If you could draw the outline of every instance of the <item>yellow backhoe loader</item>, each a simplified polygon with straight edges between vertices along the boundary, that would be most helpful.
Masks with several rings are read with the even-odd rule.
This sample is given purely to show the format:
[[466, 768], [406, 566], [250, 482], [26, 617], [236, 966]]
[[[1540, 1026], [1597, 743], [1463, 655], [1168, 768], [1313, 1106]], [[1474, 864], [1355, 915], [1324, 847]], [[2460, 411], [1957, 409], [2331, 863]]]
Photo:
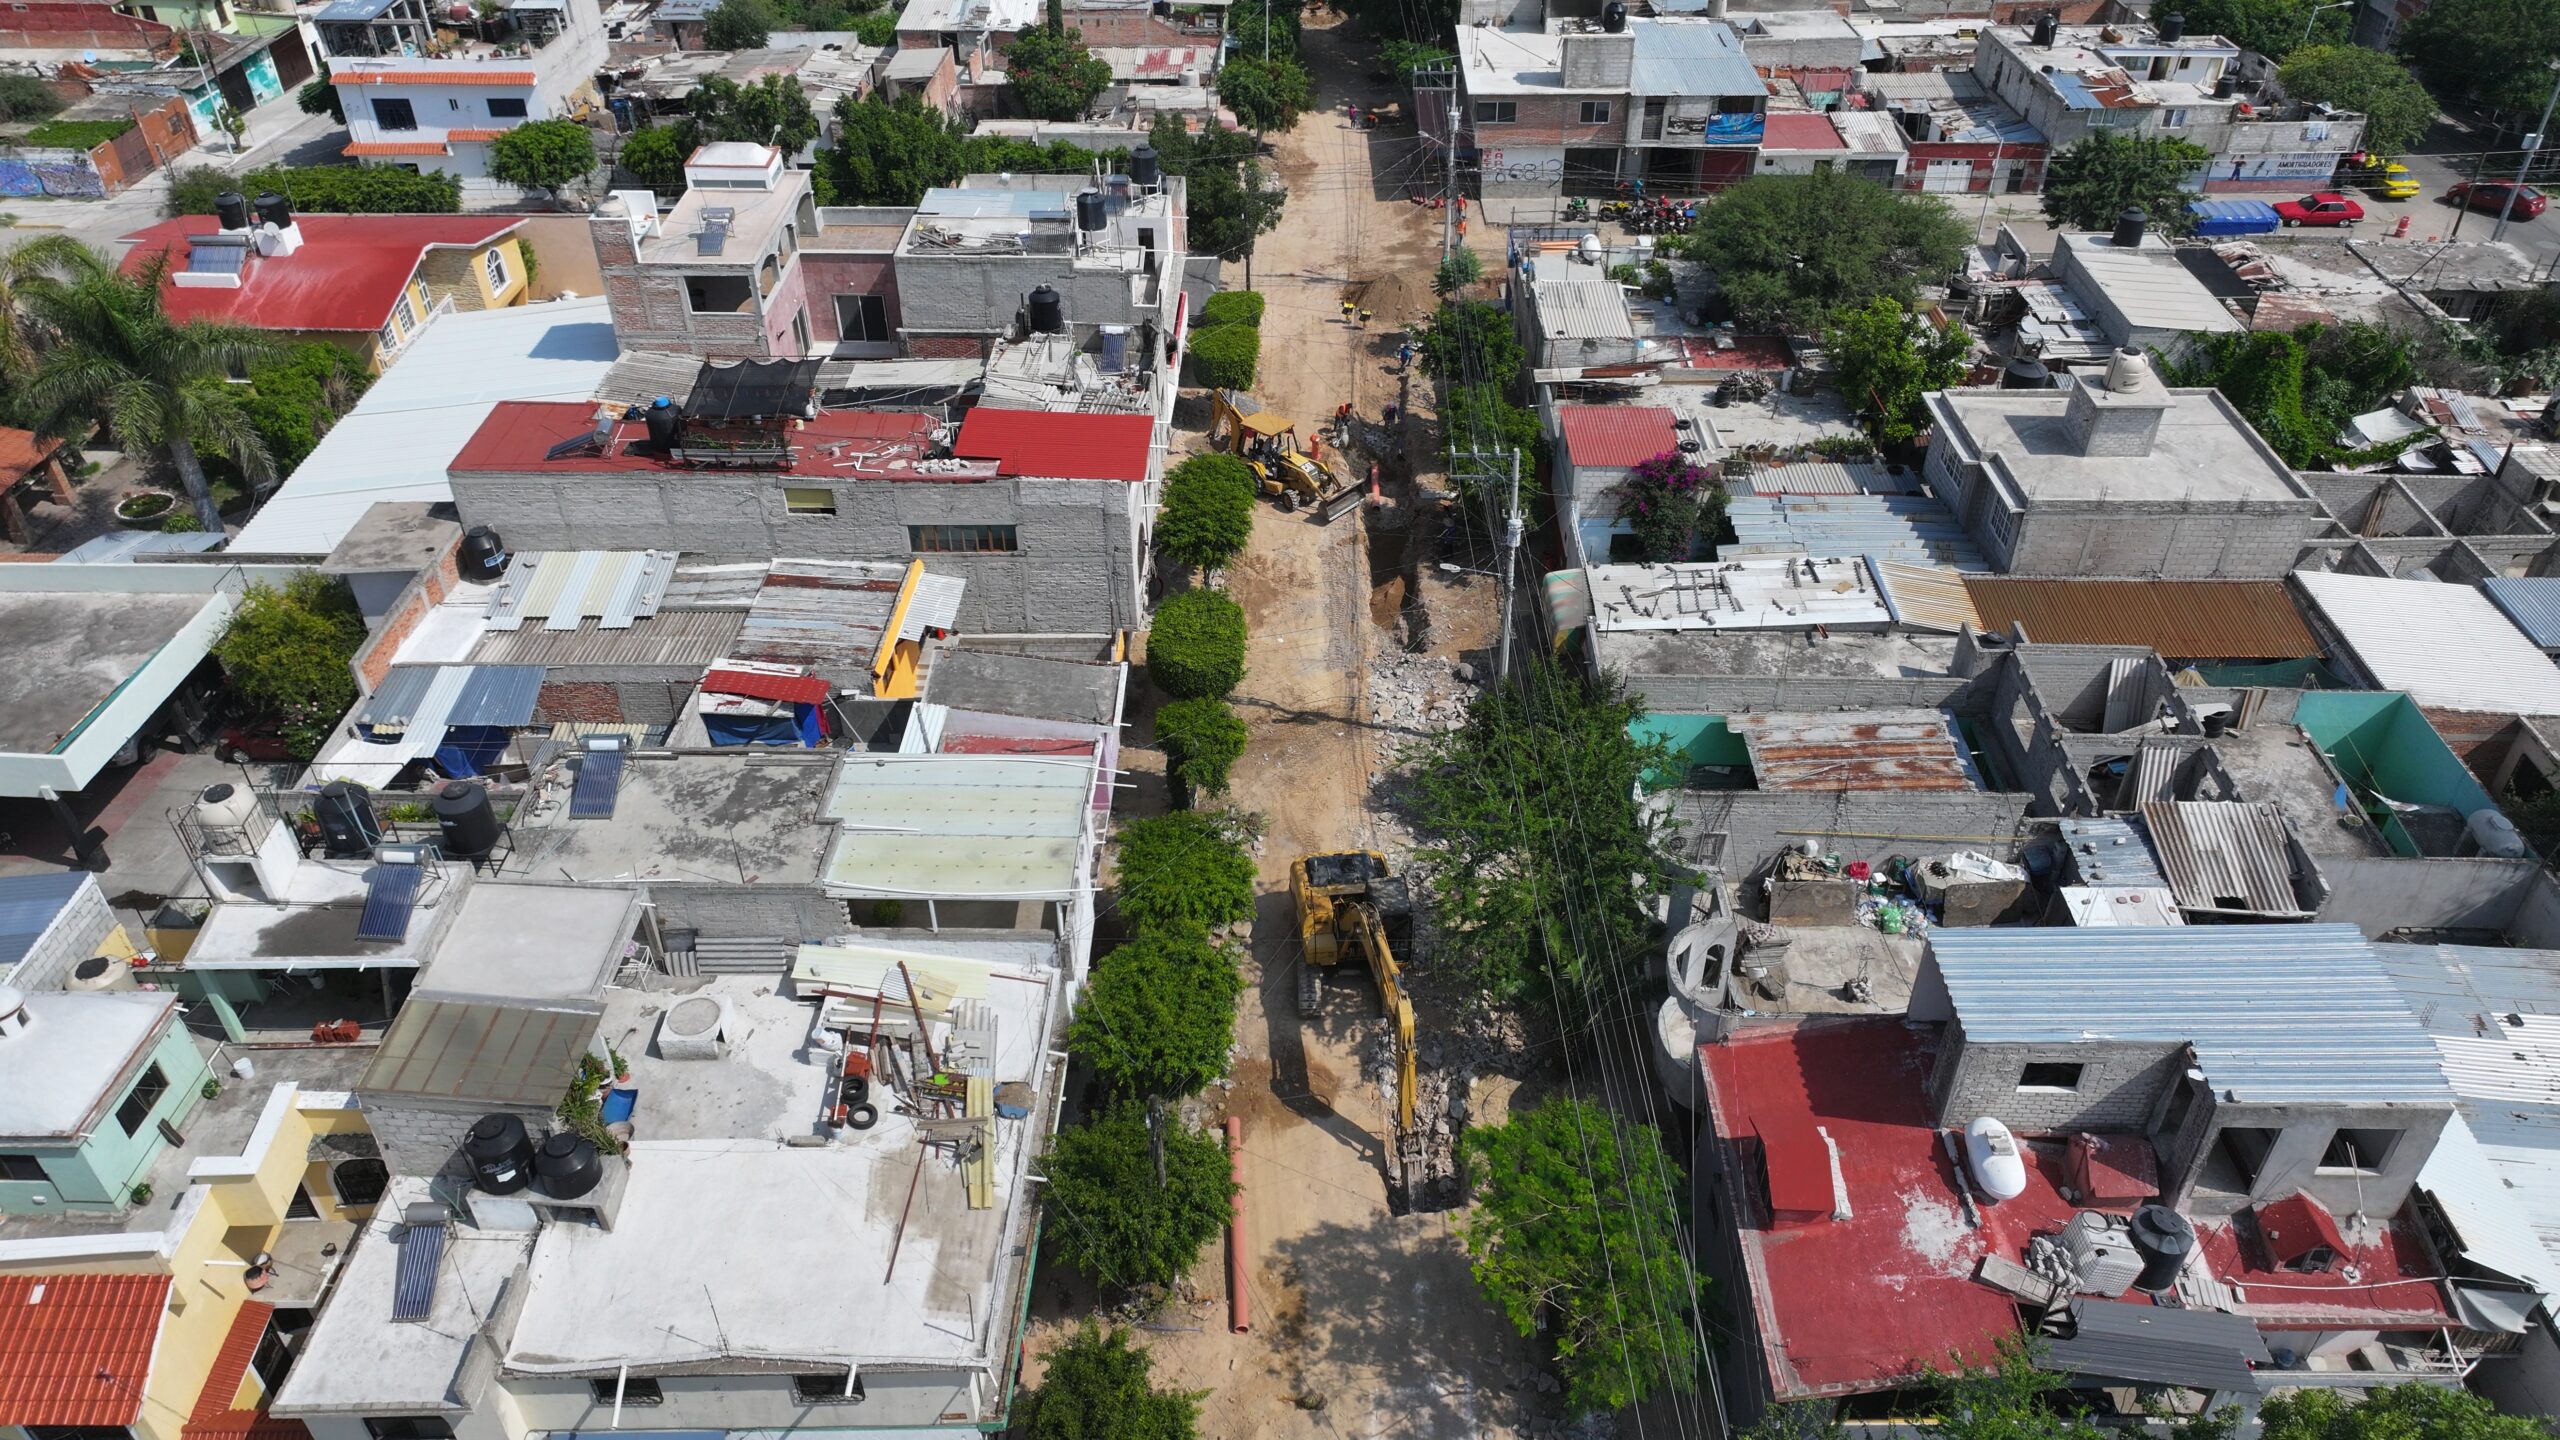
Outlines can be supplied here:
[[1419, 1092], [1414, 1009], [1403, 987], [1396, 945], [1411, 946], [1411, 900], [1406, 884], [1377, 852], [1354, 851], [1302, 857], [1292, 865], [1291, 884], [1300, 924], [1302, 962], [1297, 983], [1300, 1016], [1311, 1019], [1320, 1009], [1322, 972], [1356, 958], [1365, 961], [1378, 990], [1384, 1012], [1394, 1029], [1397, 1070], [1396, 1104], [1387, 1163], [1390, 1183], [1400, 1182], [1407, 1197], [1421, 1195], [1426, 1179], [1425, 1137], [1415, 1123]]
[[1210, 437], [1213, 447], [1243, 459], [1254, 475], [1260, 494], [1273, 498], [1284, 513], [1319, 502], [1340, 489], [1340, 478], [1325, 463], [1299, 448], [1296, 421], [1261, 407], [1252, 396], [1239, 390], [1214, 390]]

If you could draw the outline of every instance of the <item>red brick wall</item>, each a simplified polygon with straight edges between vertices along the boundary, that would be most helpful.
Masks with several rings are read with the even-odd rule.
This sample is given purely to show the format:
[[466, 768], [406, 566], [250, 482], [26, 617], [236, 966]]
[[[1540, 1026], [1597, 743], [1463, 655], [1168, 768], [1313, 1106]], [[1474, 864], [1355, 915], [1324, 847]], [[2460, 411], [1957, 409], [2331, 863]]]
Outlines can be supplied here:
[[986, 344], [981, 338], [969, 336], [930, 335], [909, 335], [905, 341], [909, 357], [923, 359], [984, 359]]
[[383, 623], [353, 659], [357, 676], [368, 695], [382, 682], [403, 640], [458, 582], [458, 538], [444, 550], [433, 567], [423, 573], [398, 597]]
[[2512, 734], [2518, 727], [2515, 717], [2501, 713], [2471, 712], [2422, 707], [2422, 715], [2484, 786], [2492, 783], [2512, 744]]
[[[1487, 98], [1516, 103], [1515, 123], [1471, 123], [1478, 147], [1487, 150], [1500, 149], [1508, 145], [1590, 147], [1623, 145], [1628, 128], [1626, 96], [1595, 96], [1556, 99], [1504, 96]], [[1606, 123], [1582, 124], [1579, 118], [1583, 98], [1608, 101], [1610, 118]], [[1475, 113], [1473, 99], [1461, 101], [1461, 112], [1471, 120]]]
[[1150, 47], [1207, 46], [1215, 44], [1215, 34], [1194, 34], [1142, 10], [1079, 11], [1070, 6], [1064, 12], [1065, 23], [1079, 30], [1086, 45], [1094, 47]]
[[199, 137], [184, 100], [170, 95], [155, 109], [136, 114], [136, 129], [89, 152], [108, 194], [116, 194], [195, 147]]
[[843, 295], [877, 294], [883, 298], [885, 318], [892, 331], [902, 323], [893, 263], [888, 256], [855, 256], [803, 251], [801, 261], [806, 280], [810, 322], [814, 340], [831, 343], [841, 340], [834, 298]]

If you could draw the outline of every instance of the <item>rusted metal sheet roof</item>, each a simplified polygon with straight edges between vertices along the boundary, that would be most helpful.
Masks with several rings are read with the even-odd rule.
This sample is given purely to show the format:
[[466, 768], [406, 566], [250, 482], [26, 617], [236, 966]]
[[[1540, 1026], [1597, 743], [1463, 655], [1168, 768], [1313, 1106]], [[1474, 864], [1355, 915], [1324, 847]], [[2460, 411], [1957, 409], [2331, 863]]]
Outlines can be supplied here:
[[732, 652], [738, 658], [799, 665], [870, 665], [878, 653], [909, 569], [904, 562], [850, 562], [786, 559], [774, 561]]
[[2183, 911], [2302, 919], [2308, 918], [2295, 889], [2289, 835], [2279, 807], [2267, 802], [2154, 802], [2142, 804], [2141, 811], [2162, 867]]
[[1985, 628], [2006, 631], [2012, 623], [2023, 623], [2029, 638], [2039, 643], [2147, 646], [2172, 659], [2299, 659], [2319, 654], [2320, 648], [2282, 580], [2045, 580], [1970, 575], [1965, 582]]
[[1726, 725], [1746, 741], [1757, 787], [1763, 790], [1884, 790], [1953, 791], [1978, 789], [1975, 774], [1947, 716], [1935, 710], [1905, 710], [1841, 714], [1820, 712], [1747, 714], [1726, 717]]
[[594, 618], [583, 619], [576, 630], [532, 628], [487, 633], [474, 647], [470, 659], [479, 664], [516, 664], [558, 667], [702, 667], [727, 654], [746, 619], [741, 610], [667, 612], [640, 618], [628, 629], [604, 630]]
[[1898, 624], [1908, 628], [1952, 633], [1967, 625], [1983, 630], [1984, 624], [1972, 601], [1963, 573], [1951, 568], [1869, 556], [1869, 563], [1878, 581], [1880, 592]]

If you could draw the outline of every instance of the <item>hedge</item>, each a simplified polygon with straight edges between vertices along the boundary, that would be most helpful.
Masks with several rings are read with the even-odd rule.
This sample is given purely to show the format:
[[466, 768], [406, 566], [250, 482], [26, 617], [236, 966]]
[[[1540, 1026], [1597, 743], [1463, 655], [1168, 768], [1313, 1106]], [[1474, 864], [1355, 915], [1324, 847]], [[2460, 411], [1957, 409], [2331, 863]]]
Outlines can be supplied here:
[[1252, 857], [1231, 837], [1225, 817], [1199, 812], [1178, 812], [1131, 821], [1120, 828], [1115, 844], [1115, 906], [1136, 934], [1157, 931], [1211, 931], [1253, 918], [1255, 869]]
[[170, 215], [212, 214], [215, 195], [230, 189], [252, 199], [264, 190], [284, 194], [298, 212], [313, 213], [372, 214], [455, 214], [461, 211], [459, 179], [435, 172], [416, 173], [391, 167], [324, 166], [262, 169], [234, 177], [206, 166], [174, 174], [166, 209]]
[[1234, 601], [1216, 589], [1196, 589], [1173, 595], [1159, 606], [1147, 642], [1149, 675], [1158, 687], [1176, 699], [1225, 696], [1244, 677], [1247, 636], [1244, 614]]
[[1193, 792], [1225, 793], [1233, 764], [1248, 745], [1248, 729], [1221, 697], [1205, 696], [1167, 704], [1156, 713], [1156, 742], [1165, 753], [1168, 775], [1179, 783], [1180, 797], [1186, 808]]
[[1188, 358], [1192, 384], [1216, 388], [1245, 389], [1252, 387], [1258, 364], [1260, 335], [1257, 329], [1243, 324], [1226, 324], [1192, 333]]
[[1158, 548], [1175, 563], [1206, 570], [1224, 566], [1243, 550], [1252, 529], [1256, 483], [1244, 462], [1230, 455], [1208, 454], [1190, 457], [1174, 467], [1167, 477], [1156, 533]]
[[128, 118], [96, 120], [55, 119], [46, 121], [29, 131], [20, 143], [30, 146], [66, 148], [85, 152], [107, 143], [135, 127], [136, 122]]
[[1266, 305], [1265, 296], [1260, 292], [1247, 290], [1214, 293], [1203, 305], [1193, 332], [1230, 324], [1240, 324], [1258, 328], [1264, 316]]

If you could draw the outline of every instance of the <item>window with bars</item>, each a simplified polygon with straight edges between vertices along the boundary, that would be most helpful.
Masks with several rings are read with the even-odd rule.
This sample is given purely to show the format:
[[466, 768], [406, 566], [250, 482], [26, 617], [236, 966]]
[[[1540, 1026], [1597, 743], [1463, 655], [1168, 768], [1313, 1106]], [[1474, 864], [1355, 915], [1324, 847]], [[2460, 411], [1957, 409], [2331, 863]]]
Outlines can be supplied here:
[[953, 553], [962, 554], [1013, 553], [1018, 551], [1018, 528], [1013, 525], [910, 525], [908, 529], [911, 550], [917, 553]]
[[170, 1087], [163, 1069], [155, 1062], [147, 1067], [142, 1076], [120, 1104], [117, 1113], [118, 1124], [128, 1136], [138, 1135], [149, 1122], [156, 1107]]
[[494, 247], [484, 252], [484, 268], [488, 282], [493, 292], [504, 291], [510, 282], [510, 277], [501, 248]]

